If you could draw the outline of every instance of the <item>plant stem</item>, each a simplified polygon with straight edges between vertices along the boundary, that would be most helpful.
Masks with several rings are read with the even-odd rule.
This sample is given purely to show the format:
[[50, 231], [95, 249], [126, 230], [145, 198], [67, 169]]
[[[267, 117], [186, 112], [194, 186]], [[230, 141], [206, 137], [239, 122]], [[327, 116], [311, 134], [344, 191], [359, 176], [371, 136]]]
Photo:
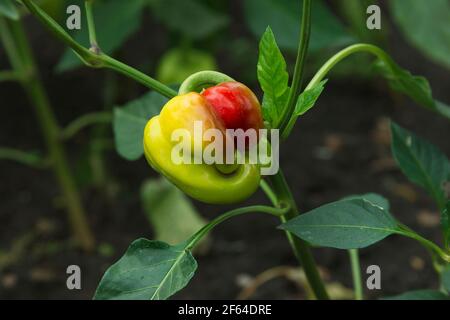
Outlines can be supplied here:
[[94, 50], [89, 50], [78, 43], [55, 21], [31, 0], [21, 0], [30, 11], [34, 15], [59, 39], [72, 49], [87, 66], [95, 68], [109, 68], [135, 80], [147, 87], [154, 90], [167, 97], [171, 98], [177, 95], [177, 92], [169, 87], [137, 70], [105, 54]]
[[395, 64], [391, 57], [383, 50], [376, 46], [369, 44], [360, 43], [358, 44], [352, 45], [340, 51], [333, 56], [322, 66], [309, 83], [305, 89], [306, 90], [310, 89], [317, 85], [328, 73], [334, 66], [346, 58], [354, 53], [361, 52], [366, 52], [374, 55], [378, 58], [383, 61], [390, 66], [394, 66]]
[[274, 206], [278, 205], [278, 200], [276, 195], [269, 185], [265, 180], [261, 180], [260, 185], [261, 188], [266, 195]]
[[67, 127], [62, 130], [61, 135], [61, 139], [69, 139], [76, 135], [80, 131], [86, 127], [97, 124], [102, 123], [110, 123], [112, 120], [112, 116], [111, 112], [104, 111], [100, 112], [96, 112], [85, 114], [71, 122]]
[[298, 95], [301, 91], [301, 87], [308, 48], [311, 30], [311, 0], [303, 0], [303, 4], [301, 25], [299, 43], [296, 60], [294, 71], [293, 79], [286, 107], [283, 111], [279, 128], [282, 135], [294, 111]]
[[358, 250], [356, 249], [352, 249], [348, 250], [350, 258], [353, 282], [355, 295], [355, 300], [363, 300], [363, 294], [362, 281], [360, 263]]
[[450, 255], [448, 254], [437, 245], [433, 242], [421, 236], [410, 228], [405, 225], [401, 224], [399, 224], [400, 228], [400, 232], [397, 233], [399, 234], [408, 237], [417, 241], [421, 244], [432, 253], [436, 254], [438, 257], [447, 263], [450, 263]]
[[278, 217], [286, 213], [290, 208], [277, 208], [266, 206], [257, 205], [253, 206], [244, 207], [229, 211], [221, 215], [210, 222], [201, 229], [193, 236], [192, 236], [186, 249], [191, 250], [206, 234], [216, 226], [221, 223], [233, 217], [252, 212], [257, 213], [257, 212], [270, 214]]
[[0, 71], [0, 82], [13, 81], [21, 81], [21, 77], [20, 76], [17, 72], [11, 71]]
[[36, 154], [15, 149], [9, 148], [0, 148], [0, 160], [10, 160], [26, 165], [39, 169], [48, 168], [48, 163], [43, 158]]
[[93, 11], [92, 7], [94, 0], [85, 0], [85, 5], [87, 21], [89, 34], [89, 38], [91, 47], [91, 50], [95, 52], [95, 53], [99, 53], [99, 48], [96, 34], [95, 23], [93, 15]]
[[[94, 141], [90, 146], [89, 162], [93, 176], [93, 183], [97, 189], [105, 194], [110, 201], [114, 199], [116, 187], [112, 173], [109, 171], [108, 164], [105, 158], [106, 154], [104, 149], [102, 140], [110, 138], [111, 130], [111, 126], [105, 123], [106, 124], [94, 126], [91, 135], [91, 141]], [[118, 88], [117, 78], [115, 73], [108, 73], [106, 75], [104, 87], [102, 97], [103, 95], [103, 112], [112, 114], [112, 109], [114, 105], [117, 94]]]
[[[376, 46], [369, 44], [361, 43], [359, 44], [355, 44], [343, 49], [330, 58], [318, 71], [306, 87], [305, 90], [311, 89], [320, 83], [334, 66], [335, 66], [340, 62], [354, 53], [363, 52], [372, 54], [385, 63], [391, 68], [398, 69], [398, 67], [392, 58], [383, 50]], [[450, 120], [450, 110], [437, 100], [434, 111], [446, 118]], [[298, 117], [299, 116], [292, 116], [289, 120], [289, 122], [282, 134], [282, 139], [286, 138], [291, 131]]]
[[204, 89], [224, 82], [236, 81], [225, 74], [215, 71], [201, 71], [191, 75], [186, 79], [184, 80], [179, 89], [179, 94], [186, 94], [190, 92], [200, 92]]
[[[287, 237], [296, 257], [302, 266], [309, 283], [317, 299], [327, 300], [329, 297], [316, 265], [314, 258], [311, 252], [309, 244], [302, 240], [296, 237], [290, 232], [286, 231]], [[281, 170], [277, 174], [269, 177], [274, 191], [277, 196], [279, 206], [287, 203], [290, 208], [288, 212], [280, 217], [283, 223], [299, 215], [299, 212], [298, 208]]]
[[122, 74], [133, 79], [147, 87], [152, 89], [169, 98], [173, 98], [177, 95], [176, 91], [158, 81], [126, 64], [123, 63], [105, 54], [101, 54], [96, 57], [104, 64], [104, 67], [109, 68]]
[[0, 17], [0, 31], [8, 56], [15, 71], [22, 75], [22, 84], [36, 113], [48, 150], [52, 167], [63, 192], [65, 199], [71, 225], [76, 239], [79, 245], [86, 251], [91, 251], [94, 249], [95, 241], [86, 218], [86, 216], [68, 164], [64, 149], [59, 139], [59, 128], [49, 101], [37, 73], [37, 68], [22, 25], [20, 21], [6, 21]]

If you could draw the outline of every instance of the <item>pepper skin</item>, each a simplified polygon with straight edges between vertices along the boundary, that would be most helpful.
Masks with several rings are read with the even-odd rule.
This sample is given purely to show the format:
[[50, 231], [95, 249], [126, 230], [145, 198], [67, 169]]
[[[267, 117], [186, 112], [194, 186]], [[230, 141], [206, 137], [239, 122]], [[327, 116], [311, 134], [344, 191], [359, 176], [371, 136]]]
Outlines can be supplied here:
[[[175, 164], [171, 158], [172, 149], [177, 142], [171, 142], [171, 134], [176, 129], [183, 128], [188, 130], [193, 138], [194, 121], [202, 121], [203, 132], [211, 127], [224, 131], [225, 128], [222, 121], [215, 113], [204, 97], [197, 93], [193, 92], [178, 96], [170, 100], [163, 108], [160, 115], [154, 117], [147, 123], [144, 133], [144, 153], [151, 166], [166, 177], [187, 194], [196, 199], [210, 204], [226, 204], [238, 202], [247, 198], [255, 192], [259, 185], [260, 177], [259, 166], [250, 164], [244, 164], [236, 166], [236, 170], [229, 174], [225, 174], [218, 170], [217, 165], [199, 164]], [[209, 143], [204, 141], [201, 147], [204, 148]], [[193, 147], [194, 142], [190, 141]]]
[[259, 101], [252, 91], [247, 87], [241, 83], [237, 82], [225, 82], [204, 90], [201, 94], [214, 109], [216, 113], [222, 120], [227, 129], [243, 129], [244, 131], [248, 129], [262, 129], [264, 125]]

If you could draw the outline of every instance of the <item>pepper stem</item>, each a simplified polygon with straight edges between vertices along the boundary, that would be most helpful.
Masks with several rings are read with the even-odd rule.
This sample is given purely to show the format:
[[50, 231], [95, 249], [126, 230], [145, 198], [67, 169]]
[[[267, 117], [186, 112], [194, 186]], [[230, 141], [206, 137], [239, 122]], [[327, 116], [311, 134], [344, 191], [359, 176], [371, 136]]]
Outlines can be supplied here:
[[235, 81], [234, 79], [225, 74], [219, 72], [213, 71], [202, 71], [193, 74], [184, 81], [180, 87], [179, 92], [180, 95], [189, 93], [190, 92], [200, 92], [204, 89], [226, 82]]

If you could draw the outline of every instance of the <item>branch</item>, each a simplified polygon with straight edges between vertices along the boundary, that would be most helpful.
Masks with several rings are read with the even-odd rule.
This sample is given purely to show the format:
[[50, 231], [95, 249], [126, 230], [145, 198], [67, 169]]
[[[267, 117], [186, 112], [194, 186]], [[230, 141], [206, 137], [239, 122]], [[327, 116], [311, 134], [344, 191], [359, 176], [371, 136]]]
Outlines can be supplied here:
[[73, 39], [62, 27], [31, 0], [22, 0], [23, 4], [28, 8], [31, 13], [35, 16], [52, 32], [54, 36], [71, 48], [87, 66], [95, 68], [109, 68], [135, 80], [147, 87], [154, 90], [163, 95], [169, 98], [176, 96], [177, 92], [167, 86], [137, 70], [103, 53], [95, 52], [84, 47]]

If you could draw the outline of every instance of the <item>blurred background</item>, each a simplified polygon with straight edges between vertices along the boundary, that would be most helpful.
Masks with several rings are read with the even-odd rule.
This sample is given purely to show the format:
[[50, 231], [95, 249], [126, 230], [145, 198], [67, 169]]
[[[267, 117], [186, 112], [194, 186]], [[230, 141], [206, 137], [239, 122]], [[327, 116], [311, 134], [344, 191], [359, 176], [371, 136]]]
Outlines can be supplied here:
[[[73, 54], [21, 7], [16, 12], [4, 10], [2, 20], [3, 41], [0, 47], [0, 166], [0, 299], [91, 299], [105, 270], [122, 255], [133, 240], [142, 237], [175, 243], [186, 238], [206, 221], [233, 207], [206, 205], [189, 199], [158, 176], [148, 165], [140, 152], [129, 152], [130, 140], [119, 140], [117, 134], [128, 128], [142, 128], [142, 123], [133, 118], [139, 111], [139, 103], [149, 98], [146, 88], [111, 71], [85, 68]], [[329, 81], [315, 108], [299, 119], [293, 133], [281, 148], [281, 164], [301, 210], [306, 211], [348, 195], [376, 192], [391, 200], [392, 214], [433, 241], [440, 242], [439, 213], [426, 193], [409, 183], [397, 167], [390, 154], [389, 118], [430, 141], [450, 155], [450, 127], [447, 120], [420, 107], [404, 96], [393, 93], [375, 71], [372, 57], [360, 53], [346, 60], [329, 75]], [[94, 6], [100, 48], [106, 52], [169, 85], [179, 84], [191, 73], [205, 69], [218, 70], [249, 86], [262, 98], [256, 76], [259, 39], [267, 26], [271, 26], [291, 69], [294, 61], [299, 29], [300, 0], [102, 0]], [[435, 98], [450, 104], [450, 1], [390, 0], [386, 1], [336, 0], [324, 1], [314, 0], [312, 36], [307, 66], [308, 79], [333, 54], [346, 45], [358, 42], [371, 42], [384, 48], [400, 66], [429, 80]], [[174, 298], [185, 299], [223, 299], [246, 298], [274, 299], [305, 298], [307, 294], [302, 276], [282, 231], [275, 229], [279, 222], [274, 218], [253, 214], [230, 220], [216, 229], [196, 253], [199, 265], [196, 278]], [[363, 274], [369, 264], [379, 265], [382, 272], [382, 289], [365, 292], [369, 298], [395, 294], [408, 290], [437, 287], [438, 281], [426, 251], [412, 240], [393, 236], [360, 252]], [[7, 49], [7, 29], [18, 30], [18, 15], [36, 63], [30, 70], [39, 72], [43, 91], [49, 96], [48, 104], [60, 134], [58, 139], [44, 139], [41, 127], [46, 127], [35, 100], [28, 98], [25, 90], [8, 71], [14, 66]], [[347, 252], [318, 247], [314, 252], [335, 298], [350, 298], [352, 285]], [[67, 196], [61, 185], [52, 152], [55, 142], [66, 156], [74, 197], [86, 219], [84, 226], [93, 239], [81, 247], [76, 245]], [[48, 0], [38, 2], [56, 20], [65, 24], [68, 4], [83, 5], [82, 1]], [[382, 14], [382, 30], [367, 30], [366, 10], [369, 4], [379, 4]], [[72, 264], [80, 266], [82, 273], [82, 290], [68, 290], [66, 268]], [[74, 33], [76, 39], [87, 46], [87, 31], [84, 20], [82, 30]], [[268, 203], [261, 191], [243, 205]]]

